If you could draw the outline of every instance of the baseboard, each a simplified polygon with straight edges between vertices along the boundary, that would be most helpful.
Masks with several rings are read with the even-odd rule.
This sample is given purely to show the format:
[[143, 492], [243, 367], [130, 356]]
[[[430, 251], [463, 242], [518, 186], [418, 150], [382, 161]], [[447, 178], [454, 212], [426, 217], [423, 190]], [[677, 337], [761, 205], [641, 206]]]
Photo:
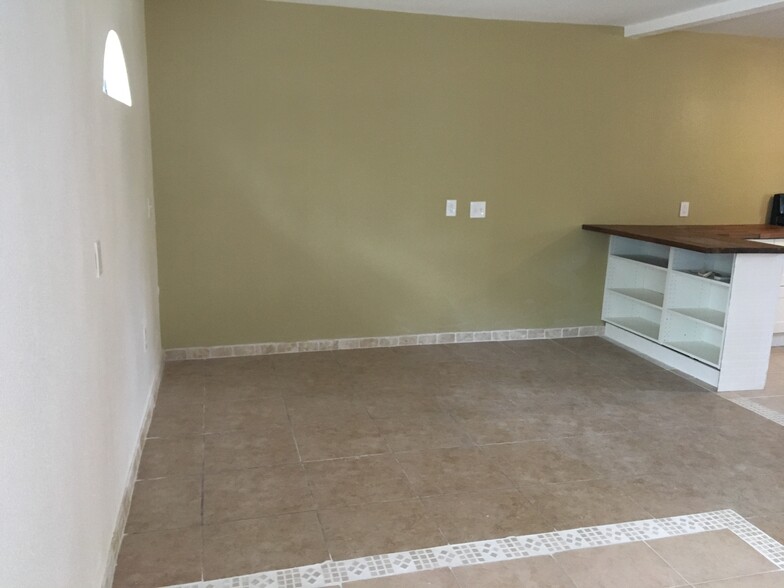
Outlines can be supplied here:
[[157, 398], [158, 391], [160, 387], [165, 361], [161, 361], [160, 367], [152, 384], [148, 394], [146, 409], [130, 468], [128, 472], [123, 496], [116, 519], [102, 584], [102, 588], [111, 588], [118, 557], [130, 508], [131, 500], [140, 462], [141, 457]]
[[309, 340], [305, 341], [248, 344], [208, 347], [196, 347], [169, 349], [165, 351], [165, 361], [220, 358], [338, 350], [460, 343], [498, 341], [510, 341], [599, 336], [604, 334], [604, 326], [580, 326], [576, 327], [523, 329], [418, 334], [397, 336]]
[[774, 333], [772, 339], [772, 347], [780, 347], [784, 346], [784, 333]]

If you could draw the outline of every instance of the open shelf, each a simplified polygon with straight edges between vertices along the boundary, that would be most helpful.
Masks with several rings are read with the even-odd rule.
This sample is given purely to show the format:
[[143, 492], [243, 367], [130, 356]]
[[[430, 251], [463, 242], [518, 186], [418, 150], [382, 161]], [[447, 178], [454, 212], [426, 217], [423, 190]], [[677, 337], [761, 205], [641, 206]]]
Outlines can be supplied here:
[[[734, 259], [734, 254], [709, 254], [681, 249], [673, 249], [672, 269], [694, 278], [708, 282], [729, 286], [730, 279], [733, 271]], [[726, 277], [727, 281], [722, 281], [698, 276], [696, 272], [705, 272], [707, 271], [718, 273]]]
[[721, 352], [720, 347], [711, 344], [704, 341], [676, 341], [672, 342], [665, 342], [664, 345], [689, 356], [714, 366], [718, 366]]
[[637, 254], [614, 254], [615, 257], [655, 267], [662, 269], [666, 269], [668, 265], [668, 260], [669, 259], [651, 255]]
[[713, 284], [725, 288], [729, 288], [730, 284], [729, 282], [724, 282], [710, 278], [707, 278], [699, 276], [695, 273], [691, 273], [691, 271], [683, 270], [676, 270], [678, 275], [686, 276], [692, 279], [697, 280], [702, 283], [709, 284]]
[[723, 328], [725, 320], [725, 312], [708, 308], [672, 308], [671, 311], [717, 328]]
[[608, 288], [609, 291], [635, 300], [661, 308], [663, 304], [664, 294], [658, 291], [642, 288]]
[[629, 317], [608, 317], [604, 319], [605, 321], [653, 340], [657, 340], [659, 335], [659, 324], [643, 318], [627, 316]]

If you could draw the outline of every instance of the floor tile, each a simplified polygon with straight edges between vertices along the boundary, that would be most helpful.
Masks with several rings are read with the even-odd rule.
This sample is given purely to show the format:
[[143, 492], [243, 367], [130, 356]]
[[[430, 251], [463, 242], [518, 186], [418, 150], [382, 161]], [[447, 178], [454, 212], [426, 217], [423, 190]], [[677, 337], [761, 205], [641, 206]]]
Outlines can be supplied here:
[[330, 558], [324, 543], [316, 512], [307, 512], [203, 526], [204, 542], [203, 561], [205, 579], [216, 579], [270, 570], [281, 569], [323, 562]]
[[477, 494], [457, 494], [432, 497], [423, 499], [425, 510], [438, 525], [448, 542], [457, 543], [540, 533], [554, 530], [555, 523], [535, 507], [517, 491], [488, 491]]
[[531, 501], [535, 509], [547, 520], [552, 521], [557, 529], [562, 530], [612, 523], [617, 523], [651, 518], [650, 513], [623, 493], [617, 483], [606, 480], [590, 480], [586, 481], [552, 484], [530, 484], [522, 488], [523, 495]]
[[574, 584], [555, 560], [551, 557], [545, 556], [454, 568], [453, 573], [462, 588], [574, 588]]
[[293, 432], [303, 461], [309, 461], [387, 453], [389, 449], [375, 422], [366, 414], [325, 413], [320, 417], [292, 417]]
[[113, 588], [156, 588], [169, 585], [200, 581], [202, 576], [201, 565], [201, 553], [202, 547], [201, 530], [199, 526], [182, 529], [127, 535], [123, 539], [115, 571]]
[[[432, 393], [434, 386], [420, 383], [405, 388], [391, 379], [386, 389], [380, 390], [378, 384], [374, 387], [370, 385], [360, 389], [360, 402], [371, 416], [375, 419], [379, 419], [409, 415], [419, 416], [425, 413], [441, 413], [441, 407], [437, 399]], [[372, 387], [372, 392], [366, 389]]]
[[507, 443], [568, 437], [576, 437], [588, 434], [599, 434], [627, 432], [626, 428], [612, 419], [599, 415], [573, 414], [532, 414], [513, 419], [506, 419], [502, 418], [477, 420], [473, 419], [465, 420], [462, 424], [477, 444], [483, 445], [488, 444]]
[[376, 424], [391, 450], [398, 452], [437, 448], [447, 448], [473, 445], [470, 439], [449, 415], [438, 413], [430, 414], [424, 414], [376, 419]]
[[411, 550], [443, 545], [445, 541], [436, 524], [426, 516], [421, 504], [418, 500], [405, 500], [401, 501], [367, 504], [337, 509], [319, 510], [319, 517], [330, 554], [337, 560], [380, 554]]
[[486, 455], [495, 461], [510, 478], [516, 482], [562, 482], [592, 479], [599, 477], [597, 473], [584, 462], [576, 457], [568, 455], [552, 442], [526, 442], [520, 443], [485, 446], [481, 449]]
[[301, 465], [284, 465], [227, 472], [204, 475], [204, 524], [211, 524], [235, 520], [254, 518], [269, 515], [299, 512], [315, 509], [314, 502], [304, 469]]
[[316, 503], [320, 509], [333, 507], [410, 498], [414, 496], [405, 474], [393, 455], [379, 455], [357, 458], [348, 458], [306, 463], [305, 467], [310, 481]]
[[781, 588], [784, 584], [784, 572], [779, 571], [753, 575], [712, 582], [696, 584], [694, 588]]
[[299, 391], [285, 395], [285, 402], [288, 413], [293, 421], [300, 423], [318, 423], [326, 419], [333, 420], [367, 418], [368, 414], [364, 405], [353, 391], [340, 389], [336, 390], [318, 388], [314, 390]]
[[282, 394], [280, 390], [270, 389], [259, 383], [249, 383], [229, 384], [223, 383], [224, 377], [217, 377], [214, 382], [207, 381], [205, 388], [205, 404], [209, 406], [214, 405], [231, 402], [267, 402], [272, 403], [279, 402], [282, 398]]
[[667, 468], [678, 468], [683, 465], [675, 461], [680, 456], [664, 447], [664, 440], [659, 444], [654, 444], [634, 433], [622, 433], [624, 434], [588, 435], [578, 438], [558, 440], [557, 445], [564, 454], [585, 464], [600, 477], [627, 477], [659, 472]]
[[200, 373], [173, 373], [169, 368], [169, 364], [167, 364], [159, 387], [158, 394], [159, 399], [165, 396], [177, 396], [180, 401], [187, 401], [188, 399], [199, 400], [203, 400], [204, 384], [204, 375]]
[[153, 438], [146, 440], [138, 470], [137, 479], [147, 479], [171, 476], [201, 475], [203, 463], [203, 444], [201, 436], [184, 438], [161, 439]]
[[153, 480], [139, 481], [135, 483], [131, 506], [125, 529], [125, 533], [137, 533], [194, 526], [201, 524], [201, 479], [197, 477], [169, 477]]
[[416, 494], [423, 496], [467, 492], [479, 492], [497, 489], [513, 489], [512, 484], [493, 461], [476, 448], [455, 448], [451, 449], [440, 449], [396, 454]]
[[299, 457], [290, 426], [273, 425], [264, 427], [257, 431], [238, 431], [226, 433], [204, 435], [204, 471], [209, 473], [291, 463], [298, 463]]
[[750, 522], [777, 541], [784, 544], [784, 514], [778, 514], [776, 515], [766, 515], [749, 518]]
[[617, 481], [617, 488], [647, 511], [653, 517], [658, 518], [718, 510], [734, 506], [725, 498], [706, 492], [706, 483], [688, 472], [675, 474], [660, 473], [631, 478]]
[[[207, 566], [218, 577], [326, 560], [321, 527], [308, 509], [320, 509], [337, 549], [357, 555], [501, 536], [731, 508], [744, 515], [755, 515], [754, 523], [781, 540], [784, 494], [772, 490], [784, 486], [784, 476], [773, 465], [784, 462], [784, 429], [606, 341], [596, 338], [411, 347], [167, 363], [142, 460], [127, 531], [164, 537], [201, 524], [201, 463], [206, 473], [205, 515], [208, 521], [250, 517], [246, 520], [206, 525], [205, 544], [212, 547]], [[753, 397], [784, 397], [784, 352], [773, 352], [767, 390]], [[156, 553], [138, 555], [154, 569]], [[182, 552], [171, 565], [194, 556]]]
[[440, 569], [415, 573], [355, 582], [349, 582], [342, 585], [346, 588], [460, 588], [460, 587], [449, 569]]
[[576, 550], [557, 554], [554, 557], [573, 581], [578, 588], [665, 588], [687, 585], [684, 579], [643, 542]]
[[275, 398], [270, 400], [258, 401], [228, 401], [205, 405], [205, 433], [219, 433], [244, 430], [249, 431], [260, 432], [271, 426], [288, 426], [289, 422], [283, 398]]
[[760, 573], [777, 569], [773, 564], [728, 530], [724, 530], [656, 540], [648, 543], [659, 554], [689, 582], [695, 583]]
[[147, 435], [148, 438], [154, 437], [163, 438], [197, 436], [203, 434], [204, 424], [204, 406], [198, 403], [179, 404], [179, 403], [174, 405], [156, 406]]
[[185, 385], [179, 383], [167, 387], [162, 384], [158, 392], [156, 399], [156, 408], [163, 410], [175, 408], [188, 404], [204, 405], [204, 390], [203, 383], [193, 385], [189, 384]]
[[772, 410], [782, 413], [784, 413], [784, 396], [769, 396], [771, 397], [755, 398], [752, 401]]
[[460, 395], [451, 395], [441, 398], [440, 405], [443, 411], [447, 412], [458, 420], [508, 418], [511, 414], [513, 417], [518, 409], [511, 399], [501, 394], [496, 394], [480, 396], [478, 390], [472, 390]]

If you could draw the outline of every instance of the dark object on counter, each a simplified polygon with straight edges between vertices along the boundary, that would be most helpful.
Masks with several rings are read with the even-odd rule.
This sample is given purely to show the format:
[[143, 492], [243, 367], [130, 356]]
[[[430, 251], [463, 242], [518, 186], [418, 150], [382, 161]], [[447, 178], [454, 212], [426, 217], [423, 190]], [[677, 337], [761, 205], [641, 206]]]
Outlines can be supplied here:
[[780, 226], [784, 225], [784, 194], [775, 194], [772, 199], [771, 211], [769, 224]]

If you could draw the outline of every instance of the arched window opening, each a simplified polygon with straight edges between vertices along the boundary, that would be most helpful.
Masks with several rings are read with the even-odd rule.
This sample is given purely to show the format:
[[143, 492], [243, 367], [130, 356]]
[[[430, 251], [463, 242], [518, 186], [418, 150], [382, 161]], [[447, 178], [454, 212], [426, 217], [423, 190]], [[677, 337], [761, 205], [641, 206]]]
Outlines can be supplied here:
[[126, 64], [120, 40], [117, 34], [114, 30], [110, 30], [106, 38], [103, 68], [103, 92], [112, 98], [128, 106], [132, 105], [131, 95]]

